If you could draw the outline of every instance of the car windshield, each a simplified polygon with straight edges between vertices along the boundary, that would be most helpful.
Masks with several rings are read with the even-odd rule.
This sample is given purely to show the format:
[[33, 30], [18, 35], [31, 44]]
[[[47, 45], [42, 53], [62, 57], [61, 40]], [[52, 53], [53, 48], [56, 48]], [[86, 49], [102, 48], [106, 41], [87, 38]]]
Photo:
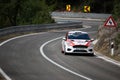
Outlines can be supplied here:
[[88, 34], [75, 33], [70, 34], [72, 33], [68, 34], [68, 39], [81, 39], [90, 40], [90, 36], [89, 38]]

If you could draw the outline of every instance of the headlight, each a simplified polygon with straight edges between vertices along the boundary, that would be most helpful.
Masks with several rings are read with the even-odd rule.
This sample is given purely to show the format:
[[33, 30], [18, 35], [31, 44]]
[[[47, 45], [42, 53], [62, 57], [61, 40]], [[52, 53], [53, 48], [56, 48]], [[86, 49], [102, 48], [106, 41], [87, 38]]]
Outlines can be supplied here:
[[94, 46], [91, 42], [89, 46], [90, 47], [94, 47]]
[[73, 46], [73, 44], [69, 42], [67, 42], [68, 47], [69, 46]]

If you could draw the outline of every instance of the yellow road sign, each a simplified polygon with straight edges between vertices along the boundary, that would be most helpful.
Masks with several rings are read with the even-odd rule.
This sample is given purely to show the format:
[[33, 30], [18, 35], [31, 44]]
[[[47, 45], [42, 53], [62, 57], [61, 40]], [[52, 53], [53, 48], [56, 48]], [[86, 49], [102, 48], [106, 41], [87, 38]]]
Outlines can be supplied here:
[[84, 12], [90, 12], [90, 6], [84, 6]]
[[66, 11], [71, 11], [71, 5], [66, 5]]

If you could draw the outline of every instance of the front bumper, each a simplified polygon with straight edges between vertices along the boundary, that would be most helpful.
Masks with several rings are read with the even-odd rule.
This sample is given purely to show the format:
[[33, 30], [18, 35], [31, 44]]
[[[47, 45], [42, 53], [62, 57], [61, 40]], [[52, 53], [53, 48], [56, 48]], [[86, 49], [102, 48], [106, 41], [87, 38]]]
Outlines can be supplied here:
[[67, 53], [75, 53], [88, 54], [94, 54], [94, 52], [93, 47], [86, 47], [82, 48], [78, 47], [78, 48], [70, 46], [66, 46], [65, 51]]

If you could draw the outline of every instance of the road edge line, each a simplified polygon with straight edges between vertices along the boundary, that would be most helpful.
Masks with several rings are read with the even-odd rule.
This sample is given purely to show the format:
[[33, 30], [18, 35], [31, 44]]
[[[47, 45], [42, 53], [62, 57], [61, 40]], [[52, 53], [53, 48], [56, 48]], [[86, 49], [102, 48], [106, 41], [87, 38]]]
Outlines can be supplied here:
[[[97, 57], [111, 63], [120, 67], [120, 62], [105, 55], [104, 55], [101, 53], [95, 50], [94, 50], [97, 55]], [[94, 40], [93, 44], [95, 45], [98, 41], [98, 39]]]
[[45, 55], [43, 49], [46, 45], [58, 39], [62, 38], [63, 37], [59, 37], [54, 39], [53, 39], [46, 42], [40, 47], [40, 52], [43, 57], [50, 62], [60, 68], [68, 72], [80, 77], [87, 80], [92, 80], [92, 79], [77, 73], [71, 70], [66, 68], [52, 60]]
[[96, 51], [94, 52], [99, 55], [97, 57], [108, 62], [113, 64], [119, 67], [120, 67], [120, 62], [111, 58], [104, 55], [103, 54]]
[[[0, 47], [6, 43], [12, 40], [24, 37], [34, 35], [38, 34], [42, 34], [46, 32], [42, 32], [40, 33], [34, 33], [23, 35], [11, 38], [2, 42], [1, 44], [0, 42]], [[4, 79], [5, 77], [5, 80], [12, 80], [3, 70], [0, 66], [0, 74], [1, 74]]]
[[[19, 36], [14, 37], [6, 40], [0, 43], [0, 47], [6, 43], [10, 41], [15, 39], [24, 37], [33, 35], [47, 33], [45, 32], [41, 32], [39, 33], [35, 33], [27, 34]], [[12, 80], [4, 71], [0, 66], [0, 72], [3, 77], [7, 80]], [[83, 29], [90, 28], [90, 26], [84, 25], [86, 26], [80, 29]], [[56, 32], [57, 32], [57, 31], [56, 30]], [[59, 32], [59, 31], [58, 30], [58, 32]]]

